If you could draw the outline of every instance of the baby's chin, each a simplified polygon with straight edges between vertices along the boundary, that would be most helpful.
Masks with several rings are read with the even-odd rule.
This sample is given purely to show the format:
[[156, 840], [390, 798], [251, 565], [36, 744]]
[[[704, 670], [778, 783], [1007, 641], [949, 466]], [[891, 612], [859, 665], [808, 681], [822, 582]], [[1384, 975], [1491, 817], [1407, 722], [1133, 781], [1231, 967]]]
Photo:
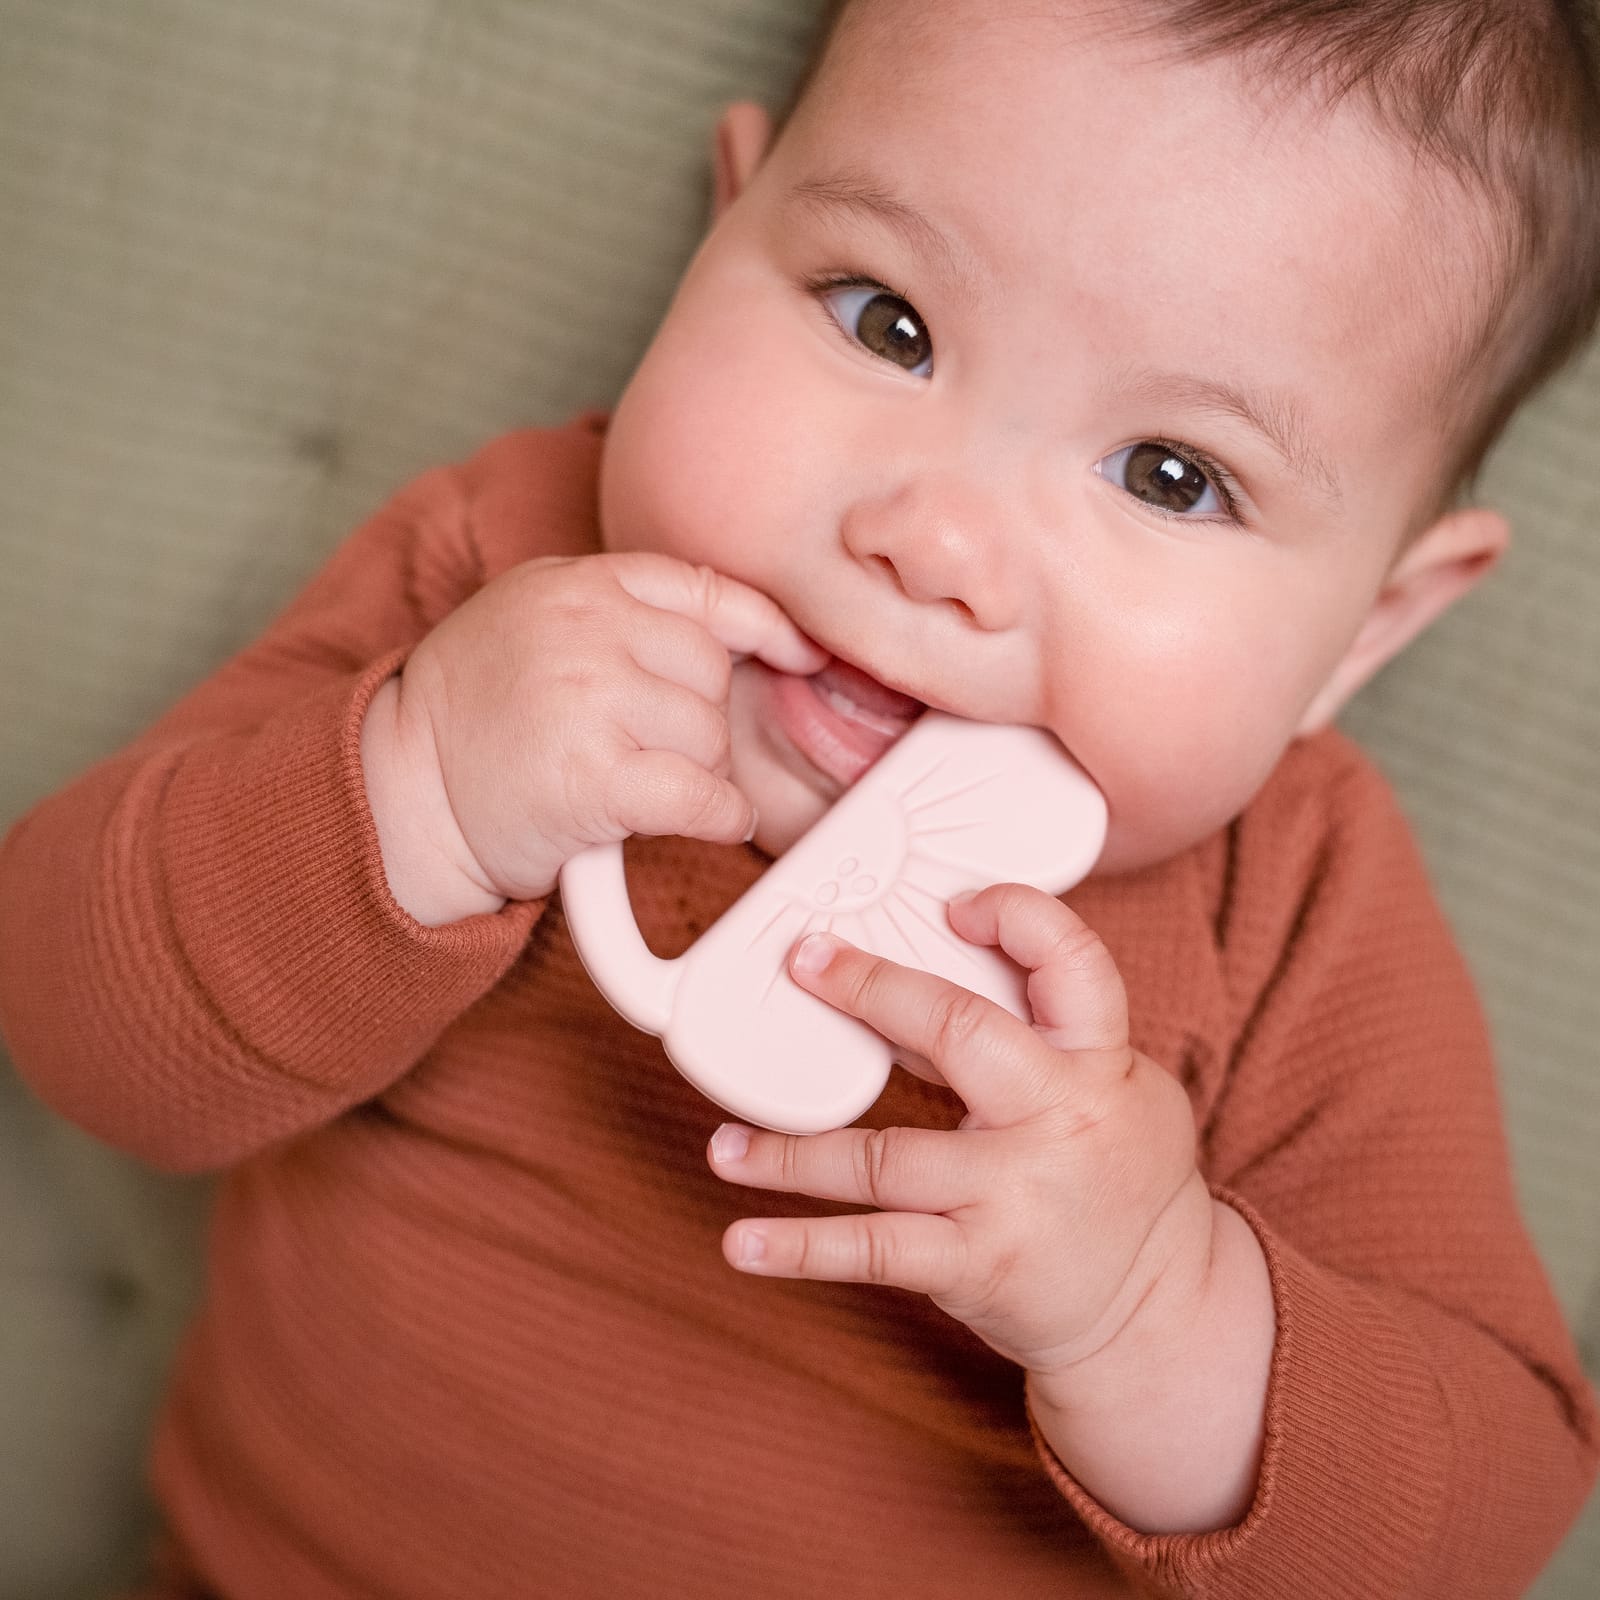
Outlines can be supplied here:
[[733, 779], [758, 810], [757, 828], [751, 844], [773, 859], [788, 852], [825, 814], [832, 802], [805, 788], [793, 775], [772, 764], [766, 755], [758, 750], [742, 761], [736, 746], [732, 761]]
[[774, 859], [786, 854], [822, 815], [826, 808], [819, 808], [815, 815], [807, 818], [785, 815], [771, 825], [766, 822], [767, 813], [762, 810], [755, 834], [749, 846]]

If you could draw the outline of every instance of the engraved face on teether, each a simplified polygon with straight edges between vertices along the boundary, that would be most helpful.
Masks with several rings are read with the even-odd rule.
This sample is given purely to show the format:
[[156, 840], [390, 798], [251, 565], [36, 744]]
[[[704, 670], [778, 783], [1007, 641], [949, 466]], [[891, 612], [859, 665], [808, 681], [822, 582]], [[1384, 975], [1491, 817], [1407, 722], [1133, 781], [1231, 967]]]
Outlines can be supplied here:
[[842, 911], [859, 909], [869, 903], [878, 893], [882, 879], [862, 870], [862, 864], [855, 856], [844, 858], [835, 868], [835, 876], [822, 882], [813, 893], [813, 903], [818, 910]]
[[945, 905], [954, 894], [1000, 881], [1019, 881], [1059, 894], [1088, 874], [1105, 841], [1106, 815], [1103, 797], [1055, 739], [1039, 729], [972, 722], [930, 710], [681, 957], [666, 963], [647, 951], [628, 906], [620, 845], [598, 847], [570, 860], [560, 875], [562, 899], [578, 953], [601, 991], [629, 1021], [661, 1036], [670, 1059], [709, 1098], [740, 1117], [785, 1132], [811, 1132], [846, 1125], [872, 1104], [887, 1077], [893, 1047], [880, 1034], [799, 987], [787, 973], [787, 954], [806, 932], [826, 930], [895, 961], [938, 973], [1026, 1017], [1025, 973], [995, 948], [966, 943], [949, 927]]

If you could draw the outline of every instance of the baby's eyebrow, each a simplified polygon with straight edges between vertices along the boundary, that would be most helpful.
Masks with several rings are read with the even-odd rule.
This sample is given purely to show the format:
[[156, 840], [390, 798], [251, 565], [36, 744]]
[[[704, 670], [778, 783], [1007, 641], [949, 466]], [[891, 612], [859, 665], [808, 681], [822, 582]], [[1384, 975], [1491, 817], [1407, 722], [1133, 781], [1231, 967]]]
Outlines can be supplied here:
[[978, 280], [984, 273], [970, 252], [956, 241], [914, 205], [863, 174], [848, 170], [799, 181], [788, 194], [787, 201], [801, 203], [824, 213], [841, 210], [875, 219], [893, 229], [912, 249], [933, 255], [950, 284], [970, 303], [978, 298]]
[[1343, 495], [1338, 476], [1325, 456], [1314, 447], [1303, 409], [1290, 394], [1274, 390], [1251, 392], [1217, 378], [1126, 365], [1103, 380], [1099, 392], [1102, 402], [1112, 396], [1149, 401], [1165, 401], [1236, 418], [1257, 431], [1276, 451], [1294, 475], [1310, 481], [1333, 511], [1343, 508]]

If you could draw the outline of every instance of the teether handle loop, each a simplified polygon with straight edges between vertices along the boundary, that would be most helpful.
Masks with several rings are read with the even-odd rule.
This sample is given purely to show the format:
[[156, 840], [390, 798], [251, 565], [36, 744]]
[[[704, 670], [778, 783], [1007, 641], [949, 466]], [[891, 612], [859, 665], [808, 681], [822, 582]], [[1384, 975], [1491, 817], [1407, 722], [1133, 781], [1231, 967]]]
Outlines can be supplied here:
[[678, 962], [662, 960], [650, 951], [639, 930], [628, 895], [621, 842], [593, 845], [570, 858], [561, 868], [558, 879], [562, 906], [575, 948], [588, 974], [609, 1003], [633, 1025], [659, 1036], [666, 1034], [678, 979]]

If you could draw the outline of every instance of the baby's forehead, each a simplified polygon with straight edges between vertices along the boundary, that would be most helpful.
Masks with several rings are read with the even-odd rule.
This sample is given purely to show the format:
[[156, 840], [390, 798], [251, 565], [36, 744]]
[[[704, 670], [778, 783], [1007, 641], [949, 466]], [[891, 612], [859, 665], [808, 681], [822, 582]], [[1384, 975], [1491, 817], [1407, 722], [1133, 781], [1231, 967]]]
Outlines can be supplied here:
[[[1482, 206], [1453, 177], [1425, 161], [1355, 95], [1331, 102], [1320, 88], [1265, 82], [1246, 57], [1190, 60], [1130, 44], [1116, 34], [1072, 24], [1093, 9], [945, 0], [910, 7], [901, 0], [854, 0], [825, 82], [825, 113], [804, 118], [820, 165], [872, 172], [904, 161], [914, 170], [919, 197], [929, 209], [983, 211], [991, 223], [1018, 212], [1072, 211], [1106, 195], [1093, 170], [1125, 155], [1144, 164], [1142, 171], [1122, 170], [1121, 209], [1149, 235], [1202, 232], [1208, 223], [1236, 212], [1240, 222], [1227, 246], [1238, 254], [1277, 250], [1285, 270], [1317, 265], [1312, 253], [1294, 250], [1296, 236], [1314, 241], [1318, 227], [1335, 217], [1341, 230], [1354, 226], [1383, 262], [1380, 274], [1340, 284], [1346, 298], [1411, 299], [1419, 309], [1453, 296], [1481, 265], [1472, 247], [1484, 230], [1472, 213]], [[1050, 249], [1056, 243], [1042, 227], [1010, 242]]]

